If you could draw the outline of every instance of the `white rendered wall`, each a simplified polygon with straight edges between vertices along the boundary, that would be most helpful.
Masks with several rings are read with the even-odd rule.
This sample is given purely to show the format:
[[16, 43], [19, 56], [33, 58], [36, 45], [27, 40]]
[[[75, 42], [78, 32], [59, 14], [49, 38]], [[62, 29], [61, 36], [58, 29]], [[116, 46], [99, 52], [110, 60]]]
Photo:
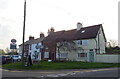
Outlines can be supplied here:
[[115, 54], [117, 55], [113, 54], [99, 54], [95, 56], [95, 62], [110, 63], [120, 63], [120, 61], [118, 60], [120, 56], [120, 55]]

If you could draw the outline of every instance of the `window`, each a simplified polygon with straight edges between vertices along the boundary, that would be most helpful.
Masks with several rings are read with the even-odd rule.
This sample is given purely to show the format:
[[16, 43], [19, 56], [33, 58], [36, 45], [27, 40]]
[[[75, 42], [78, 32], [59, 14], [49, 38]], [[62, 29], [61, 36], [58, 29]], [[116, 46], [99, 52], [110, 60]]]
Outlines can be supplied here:
[[88, 40], [82, 40], [82, 45], [88, 45]]
[[82, 45], [82, 40], [78, 40], [77, 44], [78, 42], [78, 45]]
[[86, 30], [82, 30], [81, 33], [84, 33], [85, 31]]
[[60, 53], [60, 58], [67, 58], [68, 53]]
[[49, 58], [49, 52], [45, 52], [44, 54], [44, 58]]
[[90, 49], [90, 51], [93, 51], [93, 49]]
[[87, 53], [78, 53], [78, 57], [87, 57]]
[[47, 49], [48, 49], [48, 47], [44, 48]]
[[79, 40], [77, 41], [78, 45], [88, 45], [88, 40]]

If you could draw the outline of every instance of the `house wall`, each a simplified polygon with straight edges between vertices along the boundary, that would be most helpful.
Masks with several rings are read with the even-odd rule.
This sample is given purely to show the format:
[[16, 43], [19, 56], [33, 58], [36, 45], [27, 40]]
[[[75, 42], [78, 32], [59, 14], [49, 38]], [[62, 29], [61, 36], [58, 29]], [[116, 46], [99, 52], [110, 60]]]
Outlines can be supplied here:
[[22, 56], [22, 46], [19, 46], [19, 50], [18, 55]]
[[[95, 39], [86, 39], [87, 43], [87, 44], [82, 45], [78, 44], [79, 43], [77, 42], [81, 40], [77, 40], [73, 41], [76, 43], [75, 46], [72, 46], [76, 48], [76, 50], [72, 50], [68, 51], [67, 49], [65, 50], [60, 49], [60, 53], [68, 53], [68, 55], [66, 59], [66, 60], [75, 61], [84, 61], [88, 62], [89, 60], [89, 53], [90, 49], [93, 49], [93, 53], [94, 51], [95, 53], [96, 45]], [[87, 53], [87, 57], [78, 57], [78, 53]], [[58, 58], [58, 55], [55, 57]], [[55, 51], [57, 52], [59, 51]], [[84, 39], [84, 41], [85, 41], [85, 40]], [[57, 53], [57, 54], [58, 54], [59, 53]], [[62, 58], [62, 57], [61, 56], [61, 58]]]
[[[89, 53], [92, 48], [93, 52], [95, 52], [96, 47], [96, 43], [95, 39], [84, 39], [88, 41], [89, 42], [85, 45], [79, 45], [78, 46], [77, 41], [80, 41], [78, 40], [75, 41], [77, 46], [75, 47], [78, 49], [75, 50], [70, 51], [72, 52], [67, 51], [69, 52], [68, 55], [68, 60], [75, 61], [82, 61], [89, 62]], [[87, 55], [87, 57], [78, 57], [78, 53], [86, 53]]]
[[[29, 51], [28, 51], [30, 55], [31, 52], [31, 59], [34, 59], [34, 56], [33, 56], [35, 53], [35, 51], [39, 52], [38, 60], [41, 60], [41, 50], [40, 49], [36, 49], [36, 44], [37, 46], [36, 42], [35, 44], [31, 44], [31, 46], [29, 44]], [[22, 55], [22, 46], [19, 46], [19, 55], [23, 56]], [[41, 41], [39, 44], [38, 42], [39, 47], [41, 45]], [[31, 47], [31, 51], [30, 48], [30, 46]]]
[[[84, 50], [84, 52], [78, 50], [76, 54], [76, 61], [83, 61], [88, 62], [89, 60], [89, 50]], [[87, 57], [78, 57], [78, 53], [86, 53], [87, 55]]]
[[106, 44], [104, 36], [101, 28], [100, 29], [96, 38], [97, 42], [97, 49], [99, 49], [101, 50], [100, 51], [100, 52], [98, 51], [100, 50], [98, 50], [97, 54], [98, 53], [103, 54], [101, 53], [105, 53], [105, 48]]
[[75, 54], [75, 52], [73, 50], [69, 52], [68, 55], [68, 60], [72, 61], [76, 61], [77, 54]]
[[[99, 54], [105, 53], [105, 39], [103, 35], [102, 29], [100, 28], [99, 32], [101, 32], [97, 34], [100, 34], [96, 36], [98, 37], [91, 39], [84, 39], [85, 42], [85, 40], [88, 41], [87, 44], [81, 45], [78, 43], [80, 40], [75, 40], [74, 42], [76, 43], [74, 47], [76, 48], [76, 50], [66, 51], [63, 52], [63, 50], [60, 50], [60, 53], [68, 52], [68, 58], [66, 59], [73, 61], [84, 61], [89, 62], [89, 53], [91, 49], [93, 53], [94, 51], [94, 60], [95, 58], [96, 53], [101, 53]], [[78, 53], [87, 53], [87, 57], [78, 57]], [[100, 50], [97, 49], [101, 48], [100, 49]]]
[[120, 55], [114, 54], [99, 54], [95, 55], [95, 62], [108, 63], [120, 63], [119, 59]]
[[77, 41], [80, 41], [78, 40], [75, 41], [77, 46], [76, 46], [79, 50], [79, 46], [80, 47], [85, 50], [90, 50], [91, 49], [95, 50], [96, 48], [96, 43], [94, 39], [85, 39], [82, 41], [88, 41], [88, 43], [84, 45], [77, 44]]
[[38, 44], [40, 47], [41, 43], [36, 44], [35, 42], [35, 44], [31, 44], [31, 51], [30, 49], [30, 45], [29, 48], [29, 55], [31, 52], [31, 59], [35, 59], [34, 54], [35, 56], [35, 50], [38, 54], [39, 52], [38, 60], [41, 60], [41, 50], [38, 48], [37, 50], [36, 47]]

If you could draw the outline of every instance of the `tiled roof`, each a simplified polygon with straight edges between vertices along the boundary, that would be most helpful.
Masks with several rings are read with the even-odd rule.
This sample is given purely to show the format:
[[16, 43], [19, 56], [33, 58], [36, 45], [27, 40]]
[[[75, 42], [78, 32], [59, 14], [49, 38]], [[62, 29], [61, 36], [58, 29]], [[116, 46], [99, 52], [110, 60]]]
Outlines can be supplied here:
[[80, 30], [74, 29], [66, 31], [65, 30], [56, 32], [53, 33], [48, 35], [43, 41], [43, 44], [47, 45], [57, 43], [55, 42], [68, 41], [74, 40], [89, 39], [96, 38], [98, 32], [100, 28], [101, 26], [102, 28], [102, 24], [97, 24], [99, 25], [95, 25], [86, 27], [82, 27]]
[[[36, 38], [38, 39], [30, 40], [26, 41], [25, 44], [26, 46], [26, 44], [30, 44], [41, 43], [39, 42], [43, 41], [44, 38]], [[18, 45], [21, 46], [23, 44]]]

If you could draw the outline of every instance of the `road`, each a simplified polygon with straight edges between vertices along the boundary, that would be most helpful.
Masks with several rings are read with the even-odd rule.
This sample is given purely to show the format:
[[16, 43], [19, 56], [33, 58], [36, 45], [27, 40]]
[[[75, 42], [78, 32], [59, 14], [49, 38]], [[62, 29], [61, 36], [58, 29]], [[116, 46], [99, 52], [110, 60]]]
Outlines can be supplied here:
[[23, 71], [19, 70], [20, 71], [16, 70], [12, 70], [0, 69], [1, 72], [2, 70], [2, 77], [33, 77], [37, 78], [52, 77], [83, 77], [81, 78], [86, 77], [118, 77], [119, 75], [118, 68], [104, 68], [100, 69], [79, 69], [65, 70], [38, 70], [34, 71], [33, 69], [33, 71], [29, 70], [28, 71], [24, 70], [25, 71], [21, 70]]

